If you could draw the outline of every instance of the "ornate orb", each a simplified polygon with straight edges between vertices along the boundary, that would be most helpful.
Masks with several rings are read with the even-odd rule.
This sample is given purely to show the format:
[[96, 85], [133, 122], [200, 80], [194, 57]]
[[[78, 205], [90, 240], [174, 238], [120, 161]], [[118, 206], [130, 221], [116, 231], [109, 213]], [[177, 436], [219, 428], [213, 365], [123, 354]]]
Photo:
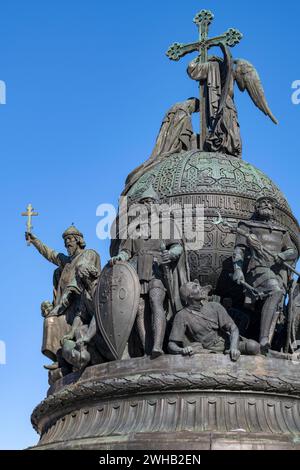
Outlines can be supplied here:
[[164, 203], [184, 205], [184, 204], [203, 205], [205, 218], [205, 236], [204, 245], [201, 249], [194, 251], [188, 251], [188, 258], [192, 280], [198, 277], [202, 284], [212, 284], [216, 289], [216, 294], [225, 295], [230, 287], [230, 273], [232, 269], [231, 257], [233, 252], [235, 241], [235, 235], [225, 226], [221, 224], [217, 226], [212, 223], [218, 219], [218, 211], [225, 220], [234, 226], [242, 219], [249, 219], [253, 215], [255, 200], [262, 195], [272, 196], [277, 200], [276, 221], [287, 228], [299, 252], [299, 226], [283, 194], [273, 182], [263, 173], [250, 164], [237, 158], [217, 153], [211, 153], [196, 151], [190, 151], [170, 156], [147, 171], [133, 186], [128, 194], [132, 201], [136, 201], [151, 183]]

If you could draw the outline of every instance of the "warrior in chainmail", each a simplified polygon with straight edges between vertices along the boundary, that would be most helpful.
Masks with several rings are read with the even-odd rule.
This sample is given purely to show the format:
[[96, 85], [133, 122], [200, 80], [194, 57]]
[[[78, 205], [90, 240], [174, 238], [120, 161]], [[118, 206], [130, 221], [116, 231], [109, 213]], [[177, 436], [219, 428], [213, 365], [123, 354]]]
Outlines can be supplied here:
[[[148, 215], [155, 210], [155, 207], [159, 201], [159, 197], [151, 186], [141, 197], [138, 203], [147, 209], [147, 215], [146, 226], [140, 227], [140, 231], [139, 235], [131, 236], [121, 242], [118, 255], [112, 258], [111, 263], [115, 263], [118, 261], [128, 261], [136, 270], [140, 281], [141, 291], [140, 303], [137, 316], [136, 323], [142, 345], [145, 352], [148, 339], [145, 327], [146, 319], [144, 316], [145, 308], [148, 304], [151, 312], [151, 316], [153, 343], [151, 350], [152, 357], [160, 356], [163, 352], [163, 345], [166, 329], [166, 317], [165, 300], [168, 299], [173, 305], [176, 312], [182, 308], [179, 293], [180, 286], [186, 279], [186, 273], [184, 265], [182, 241], [175, 239], [164, 240], [162, 245], [162, 240], [155, 237], [151, 237], [151, 228], [148, 224], [149, 222]], [[166, 280], [166, 268], [170, 274], [170, 278]], [[172, 299], [170, 299], [170, 290], [172, 290]]]

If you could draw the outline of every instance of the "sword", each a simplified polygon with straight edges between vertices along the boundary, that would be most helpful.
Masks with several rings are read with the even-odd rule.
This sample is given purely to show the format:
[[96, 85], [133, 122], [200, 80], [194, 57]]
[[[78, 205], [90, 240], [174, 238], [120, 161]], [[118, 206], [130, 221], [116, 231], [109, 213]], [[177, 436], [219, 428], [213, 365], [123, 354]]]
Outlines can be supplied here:
[[268, 294], [264, 292], [260, 292], [252, 286], [247, 283], [248, 282], [242, 281], [241, 280], [240, 285], [241, 285], [247, 290], [258, 300], [263, 300], [266, 296], [267, 298]]
[[[263, 300], [266, 296], [267, 298], [268, 294], [264, 292], [260, 292], [255, 288], [249, 284], [245, 281], [240, 281], [239, 283], [244, 289], [249, 291], [256, 299], [257, 300]], [[229, 277], [233, 278], [233, 274], [229, 274], [231, 275]]]

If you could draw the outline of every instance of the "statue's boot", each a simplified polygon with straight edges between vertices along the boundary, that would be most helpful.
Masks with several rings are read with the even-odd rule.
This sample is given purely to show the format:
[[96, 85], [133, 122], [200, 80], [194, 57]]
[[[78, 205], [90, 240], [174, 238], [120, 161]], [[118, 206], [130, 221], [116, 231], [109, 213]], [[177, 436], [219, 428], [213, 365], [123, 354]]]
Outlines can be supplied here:
[[271, 347], [270, 340], [269, 342], [269, 337], [261, 337], [260, 340], [260, 348], [261, 354], [266, 355], [267, 355]]
[[44, 368], [47, 370], [51, 371], [55, 370], [59, 368], [59, 366], [58, 362], [55, 362], [49, 365], [44, 365]]
[[154, 347], [151, 354], [151, 358], [154, 359], [163, 355], [164, 355], [164, 351], [160, 348]]

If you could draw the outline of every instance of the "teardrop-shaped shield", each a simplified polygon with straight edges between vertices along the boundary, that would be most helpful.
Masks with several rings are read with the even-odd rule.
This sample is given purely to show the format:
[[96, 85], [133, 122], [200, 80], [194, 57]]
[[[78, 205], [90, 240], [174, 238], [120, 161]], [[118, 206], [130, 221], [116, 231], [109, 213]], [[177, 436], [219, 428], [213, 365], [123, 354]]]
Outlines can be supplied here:
[[140, 283], [136, 272], [130, 264], [123, 262], [118, 262], [112, 266], [108, 263], [101, 273], [95, 295], [95, 307], [97, 324], [106, 345], [112, 356], [116, 360], [121, 359], [134, 324], [138, 308], [140, 295]]

